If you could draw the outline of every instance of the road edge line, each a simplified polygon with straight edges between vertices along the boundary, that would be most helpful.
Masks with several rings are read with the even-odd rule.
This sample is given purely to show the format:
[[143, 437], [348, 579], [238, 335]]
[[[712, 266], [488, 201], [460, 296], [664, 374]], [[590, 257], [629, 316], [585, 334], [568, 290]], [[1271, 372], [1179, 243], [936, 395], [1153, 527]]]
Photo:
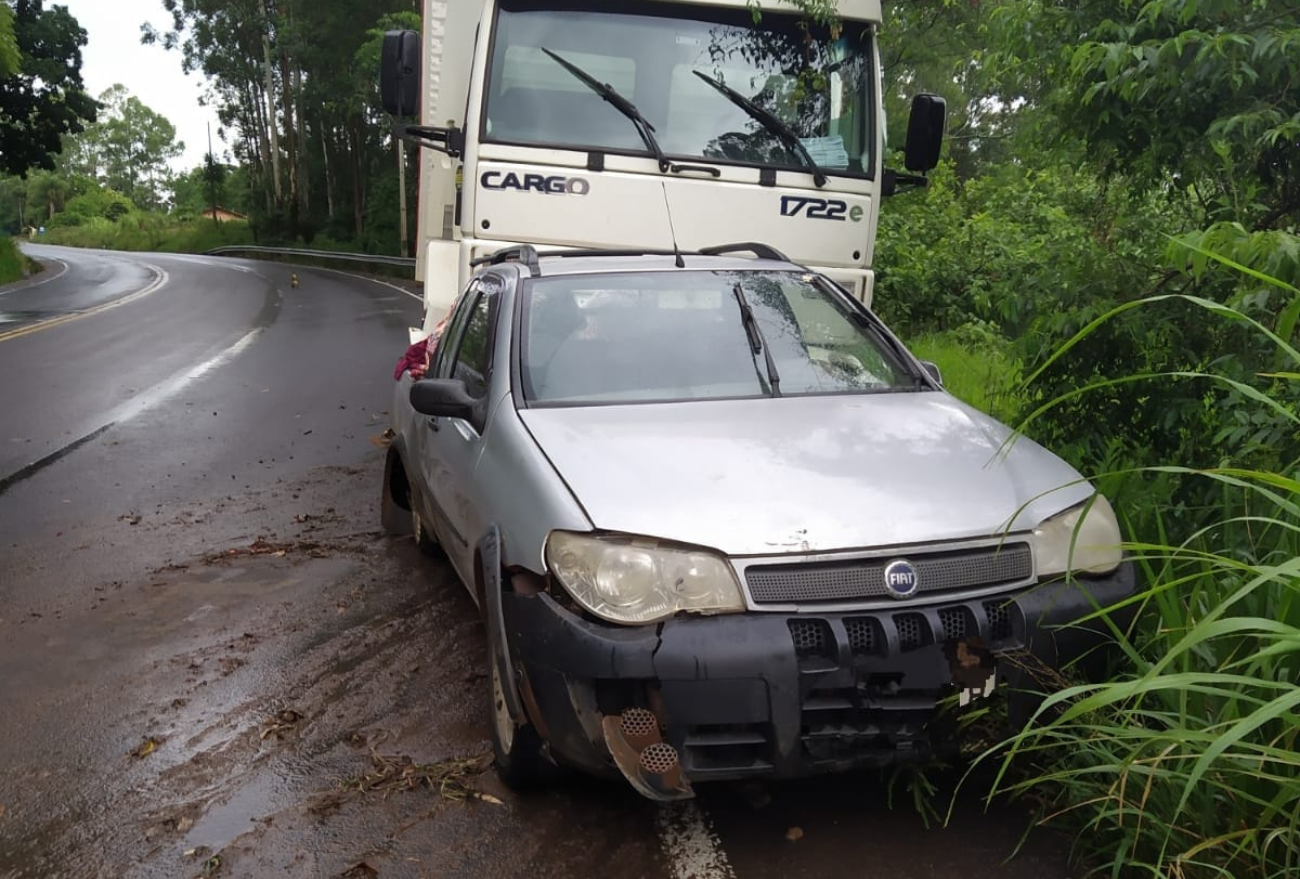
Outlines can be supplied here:
[[96, 315], [141, 299], [166, 285], [170, 279], [169, 274], [159, 266], [148, 263], [140, 263], [156, 274], [154, 280], [146, 287], [98, 306], [65, 314], [6, 332], [0, 333], [0, 343], [78, 320], [82, 318]]
[[62, 266], [62, 270], [51, 277], [30, 276], [23, 281], [16, 282], [7, 289], [0, 290], [0, 297], [8, 295], [12, 293], [21, 292], [33, 289], [63, 277], [70, 269], [70, 263], [56, 257], [47, 257], [48, 261], [57, 262]]

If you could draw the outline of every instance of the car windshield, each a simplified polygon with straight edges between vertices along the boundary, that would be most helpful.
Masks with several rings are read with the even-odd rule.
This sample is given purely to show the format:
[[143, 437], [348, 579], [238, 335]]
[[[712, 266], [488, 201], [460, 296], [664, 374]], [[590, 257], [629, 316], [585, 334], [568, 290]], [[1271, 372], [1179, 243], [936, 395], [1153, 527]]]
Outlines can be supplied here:
[[[878, 335], [842, 294], [816, 283], [813, 276], [789, 272], [674, 271], [581, 275], [533, 280], [522, 304], [519, 352], [523, 393], [529, 404], [575, 404], [697, 400], [774, 395], [774, 374], [780, 395], [875, 392], [916, 389], [918, 384]], [[745, 307], [752, 309], [754, 333], [745, 317]]]
[[653, 127], [654, 135], [666, 153], [679, 158], [799, 168], [808, 163], [776, 130], [723, 93], [729, 88], [788, 126], [817, 165], [828, 172], [869, 177], [873, 170], [874, 129], [870, 30], [866, 24], [848, 23], [836, 34], [792, 16], [765, 10], [756, 24], [749, 9], [641, 2], [538, 2], [534, 0], [502, 0], [496, 24], [481, 135], [485, 141], [644, 153], [648, 151], [634, 124], [556, 60], [556, 56], [633, 103]]

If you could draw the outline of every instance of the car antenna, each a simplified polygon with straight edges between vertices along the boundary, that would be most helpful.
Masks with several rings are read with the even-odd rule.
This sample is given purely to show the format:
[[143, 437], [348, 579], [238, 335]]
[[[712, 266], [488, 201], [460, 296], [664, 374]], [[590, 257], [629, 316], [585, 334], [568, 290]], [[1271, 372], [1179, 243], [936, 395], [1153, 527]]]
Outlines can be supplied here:
[[670, 236], [672, 240], [673, 250], [675, 257], [675, 266], [678, 268], [685, 268], [685, 263], [677, 243], [666, 186], [662, 178], [660, 181], [664, 199], [666, 212], [670, 229]]

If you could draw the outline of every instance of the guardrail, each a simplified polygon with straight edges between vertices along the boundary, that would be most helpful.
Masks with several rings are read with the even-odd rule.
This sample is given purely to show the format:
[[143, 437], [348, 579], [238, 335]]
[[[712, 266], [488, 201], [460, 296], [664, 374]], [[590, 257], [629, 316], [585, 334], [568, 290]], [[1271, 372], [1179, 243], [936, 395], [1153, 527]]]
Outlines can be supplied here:
[[220, 247], [207, 251], [204, 255], [217, 255], [260, 254], [318, 259], [370, 264], [388, 265], [414, 269], [417, 261], [412, 258], [373, 254], [364, 254], [318, 250], [250, 245], [232, 245]]

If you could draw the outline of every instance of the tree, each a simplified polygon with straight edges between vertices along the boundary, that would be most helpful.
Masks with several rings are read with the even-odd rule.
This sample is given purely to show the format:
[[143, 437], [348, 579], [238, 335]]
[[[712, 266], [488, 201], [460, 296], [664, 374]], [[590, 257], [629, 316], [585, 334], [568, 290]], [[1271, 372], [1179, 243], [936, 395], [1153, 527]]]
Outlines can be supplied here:
[[1080, 138], [1103, 171], [1152, 187], [1187, 186], [1202, 205], [1208, 221], [1235, 221], [1250, 229], [1292, 228], [1300, 217], [1300, 89], [1296, 88], [1295, 59], [1300, 56], [1300, 10], [1288, 0], [1102, 0], [1081, 4], [1026, 0], [1003, 20], [1010, 47], [1003, 60], [1043, 84], [1042, 90], [1065, 135]]
[[14, 14], [12, 8], [0, 2], [0, 78], [6, 78], [17, 74], [20, 68], [20, 55], [17, 44], [14, 28]]
[[6, 0], [13, 3], [13, 33], [20, 59], [20, 71], [0, 78], [0, 172], [21, 175], [32, 167], [52, 169], [64, 135], [78, 133], [95, 118], [96, 104], [85, 91], [81, 79], [81, 47], [86, 44], [86, 33], [64, 6], [43, 9], [43, 0]]
[[307, 2], [303, 0], [161, 0], [173, 19], [166, 32], [144, 27], [142, 39], [180, 50], [186, 71], [201, 71], [211, 79], [211, 96], [235, 161], [248, 172], [227, 186], [227, 200], [246, 196], [255, 227], [273, 237], [306, 239], [322, 228], [335, 238], [362, 238], [372, 194], [398, 191], [382, 178], [396, 173], [386, 152], [391, 129], [376, 100], [377, 68], [358, 60], [358, 51], [369, 37], [368, 31], [387, 14], [411, 11], [411, 0]]
[[184, 144], [175, 140], [175, 129], [170, 121], [144, 104], [120, 85], [114, 85], [99, 97], [105, 109], [102, 120], [96, 124], [104, 182], [109, 188], [123, 193], [143, 210], [156, 210], [163, 205], [168, 163], [183, 152]]

